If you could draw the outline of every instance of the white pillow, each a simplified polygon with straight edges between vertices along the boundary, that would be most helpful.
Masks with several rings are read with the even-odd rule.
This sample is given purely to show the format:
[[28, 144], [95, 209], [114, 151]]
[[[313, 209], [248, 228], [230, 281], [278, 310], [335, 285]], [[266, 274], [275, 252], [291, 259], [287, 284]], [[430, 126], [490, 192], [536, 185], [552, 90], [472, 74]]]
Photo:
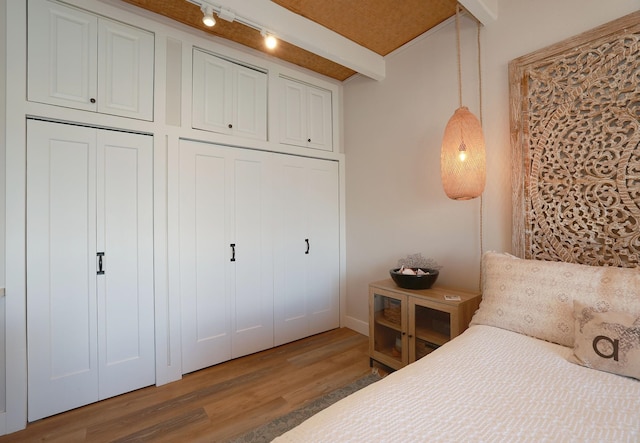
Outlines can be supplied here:
[[631, 313], [640, 313], [640, 270], [632, 268], [597, 267], [570, 263], [520, 259], [508, 254], [492, 252], [486, 252], [483, 257], [482, 267], [483, 297], [479, 309], [473, 317], [471, 324], [484, 324], [510, 330], [569, 347], [574, 347], [574, 329], [573, 306], [574, 300], [593, 306], [605, 302], [611, 309]]
[[640, 379], [640, 314], [632, 315], [628, 313], [608, 310], [603, 311], [604, 307], [592, 307], [576, 301], [574, 305], [575, 325], [575, 341], [573, 353], [567, 360], [580, 365], [599, 370]]

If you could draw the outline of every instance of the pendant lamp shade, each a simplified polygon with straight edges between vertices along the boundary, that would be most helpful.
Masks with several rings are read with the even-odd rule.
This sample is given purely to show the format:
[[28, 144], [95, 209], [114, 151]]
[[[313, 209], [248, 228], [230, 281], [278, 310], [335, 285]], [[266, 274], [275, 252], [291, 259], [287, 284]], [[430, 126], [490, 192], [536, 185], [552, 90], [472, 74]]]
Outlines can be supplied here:
[[485, 187], [486, 175], [485, 167], [486, 159], [484, 138], [480, 122], [467, 107], [461, 106], [454, 113], [448, 122], [443, 137], [441, 152], [441, 179], [445, 193], [449, 198], [457, 200], [466, 200], [475, 198], [481, 195]]

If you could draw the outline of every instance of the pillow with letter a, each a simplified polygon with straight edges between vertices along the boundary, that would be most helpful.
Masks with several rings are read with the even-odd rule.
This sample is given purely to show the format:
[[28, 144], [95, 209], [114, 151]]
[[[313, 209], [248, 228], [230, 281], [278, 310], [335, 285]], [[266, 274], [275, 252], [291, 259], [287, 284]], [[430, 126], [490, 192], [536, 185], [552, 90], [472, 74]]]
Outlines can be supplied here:
[[569, 361], [591, 368], [635, 378], [640, 380], [640, 317], [624, 312], [607, 310], [606, 303], [602, 305], [590, 306], [574, 300], [575, 340], [573, 354], [569, 357]]

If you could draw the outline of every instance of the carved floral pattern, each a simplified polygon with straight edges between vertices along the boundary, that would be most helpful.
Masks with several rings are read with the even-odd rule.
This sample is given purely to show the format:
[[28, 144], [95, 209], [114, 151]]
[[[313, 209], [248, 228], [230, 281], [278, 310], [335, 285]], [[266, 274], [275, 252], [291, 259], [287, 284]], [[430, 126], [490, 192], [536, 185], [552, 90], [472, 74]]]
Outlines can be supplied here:
[[525, 240], [528, 258], [532, 258], [588, 264], [633, 267], [640, 263], [640, 34], [621, 33], [598, 40], [547, 59], [527, 71], [525, 174]]

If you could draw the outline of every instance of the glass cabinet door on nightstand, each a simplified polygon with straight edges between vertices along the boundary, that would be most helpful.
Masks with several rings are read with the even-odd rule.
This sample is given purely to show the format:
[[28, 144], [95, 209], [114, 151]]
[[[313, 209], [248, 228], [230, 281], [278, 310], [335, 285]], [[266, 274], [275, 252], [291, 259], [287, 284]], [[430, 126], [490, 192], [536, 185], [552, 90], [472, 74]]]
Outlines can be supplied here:
[[440, 305], [435, 309], [429, 301], [417, 299], [412, 297], [409, 303], [409, 341], [410, 345], [409, 354], [409, 361], [412, 362], [418, 360], [445, 343], [449, 341], [452, 337], [451, 325], [456, 324], [457, 318], [457, 312], [453, 309], [448, 309]]
[[402, 367], [408, 363], [407, 341], [405, 320], [406, 316], [406, 297], [395, 297], [387, 295], [382, 295], [374, 292], [371, 294], [370, 305], [373, 322], [369, 329], [373, 339], [370, 343], [370, 354], [374, 359], [395, 369]]

